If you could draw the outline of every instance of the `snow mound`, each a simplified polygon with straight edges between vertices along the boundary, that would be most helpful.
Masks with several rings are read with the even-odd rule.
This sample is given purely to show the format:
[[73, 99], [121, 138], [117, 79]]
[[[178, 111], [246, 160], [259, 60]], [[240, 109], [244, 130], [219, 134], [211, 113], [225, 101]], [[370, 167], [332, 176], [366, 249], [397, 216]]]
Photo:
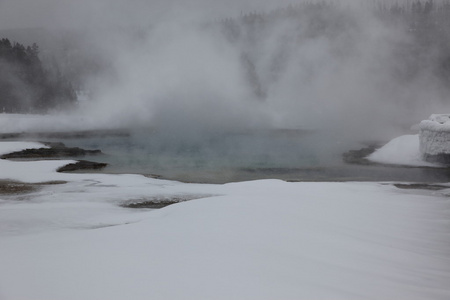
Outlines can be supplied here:
[[440, 167], [440, 164], [432, 163], [427, 162], [423, 160], [419, 145], [420, 145], [419, 139], [419, 135], [406, 135], [395, 138], [379, 149], [378, 149], [366, 158], [371, 161], [379, 163], [388, 164], [402, 165], [409, 166]]

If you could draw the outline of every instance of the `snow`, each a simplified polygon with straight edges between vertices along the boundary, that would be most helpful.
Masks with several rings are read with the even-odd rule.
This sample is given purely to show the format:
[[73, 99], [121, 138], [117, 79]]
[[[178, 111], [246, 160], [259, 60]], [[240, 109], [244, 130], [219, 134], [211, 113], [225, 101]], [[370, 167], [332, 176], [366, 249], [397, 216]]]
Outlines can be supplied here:
[[420, 152], [423, 154], [429, 155], [450, 154], [450, 132], [443, 131], [421, 130], [420, 135]]
[[419, 148], [419, 135], [406, 135], [395, 138], [382, 147], [378, 149], [373, 153], [366, 158], [371, 161], [379, 163], [388, 164], [422, 167], [443, 167], [439, 164], [426, 162], [422, 159], [422, 155]]
[[450, 132], [450, 114], [432, 114], [429, 118], [428, 120], [424, 120], [420, 122], [419, 127], [422, 130], [438, 131], [445, 132]]
[[430, 116], [428, 120], [424, 120], [419, 124], [420, 132], [420, 150], [423, 155], [427, 156], [431, 156], [444, 154], [450, 154], [450, 114], [435, 114]]
[[48, 148], [48, 147], [41, 143], [33, 142], [21, 142], [7, 141], [9, 142], [2, 141], [1, 144], [0, 151], [0, 155], [2, 155], [27, 149], [31, 149]]
[[[450, 299], [450, 293], [450, 203], [446, 196], [449, 190], [437, 192], [419, 192], [398, 189], [388, 183], [290, 183], [277, 180], [263, 180], [216, 185], [206, 184], [191, 184], [148, 178], [138, 175], [84, 174], [58, 174], [55, 169], [66, 161], [15, 162], [1, 160], [0, 177], [29, 182], [64, 180], [66, 184], [46, 185], [31, 194], [0, 195], [0, 300], [31, 299], [254, 299]], [[126, 201], [190, 195], [204, 198], [175, 204], [159, 210], [123, 208], [117, 205]], [[418, 137], [402, 137], [391, 145], [391, 152], [403, 142], [412, 146]], [[4, 153], [11, 144], [0, 142], [0, 153]], [[14, 147], [29, 147], [24, 143]]]
[[393, 164], [409, 166], [436, 167], [442, 167], [445, 165], [427, 162], [423, 157], [445, 154], [450, 154], [450, 114], [434, 114], [427, 120], [422, 121], [419, 125], [420, 134], [416, 135], [406, 135], [395, 138], [385, 145], [367, 157], [370, 161], [386, 164]]

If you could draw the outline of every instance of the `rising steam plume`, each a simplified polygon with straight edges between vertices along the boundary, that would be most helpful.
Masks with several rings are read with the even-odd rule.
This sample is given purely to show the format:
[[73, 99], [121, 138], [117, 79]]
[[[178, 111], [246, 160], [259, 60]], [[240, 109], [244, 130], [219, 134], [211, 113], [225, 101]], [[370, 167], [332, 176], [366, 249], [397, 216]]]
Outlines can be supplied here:
[[[245, 6], [230, 5], [226, 8], [219, 2], [193, 2], [189, 5], [174, 1], [169, 6], [157, 1], [113, 2], [94, 1], [82, 7], [75, 7], [73, 2], [41, 1], [55, 6], [51, 9], [58, 14], [50, 18], [68, 30], [81, 32], [83, 42], [78, 43], [78, 54], [98, 58], [102, 63], [102, 70], [83, 78], [82, 87], [89, 92], [90, 100], [74, 113], [104, 125], [115, 127], [151, 127], [179, 133], [210, 132], [227, 130], [286, 129], [326, 130], [335, 132], [344, 138], [391, 138], [434, 112], [444, 112], [449, 110], [447, 90], [431, 64], [407, 63], [411, 50], [419, 47], [407, 22], [388, 22], [369, 6], [345, 3], [282, 5], [274, 7], [263, 1], [245, 2]], [[430, 63], [443, 56], [440, 50], [430, 48], [423, 59]], [[1, 6], [19, 9], [6, 1]], [[41, 8], [41, 16], [50, 15]], [[37, 6], [24, 0], [23, 5]], [[22, 20], [31, 24], [37, 20]]]

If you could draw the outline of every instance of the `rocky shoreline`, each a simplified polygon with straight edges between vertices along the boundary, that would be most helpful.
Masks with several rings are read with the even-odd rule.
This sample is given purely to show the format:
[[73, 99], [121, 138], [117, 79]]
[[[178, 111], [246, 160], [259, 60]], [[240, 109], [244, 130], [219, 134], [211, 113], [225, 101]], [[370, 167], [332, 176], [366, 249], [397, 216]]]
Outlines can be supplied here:
[[25, 149], [21, 151], [14, 152], [2, 155], [0, 158], [5, 159], [45, 159], [52, 158], [73, 157], [77, 157], [91, 155], [97, 155], [102, 154], [101, 150], [87, 150], [76, 147], [66, 147], [64, 143], [44, 142], [42, 143], [49, 148]]
[[[86, 156], [100, 156], [104, 154], [100, 149], [88, 150], [77, 147], [68, 147], [64, 144], [60, 142], [40, 142], [47, 147], [35, 149], [27, 149], [20, 151], [10, 153], [0, 156], [1, 159], [24, 160], [58, 159], [65, 158], [70, 159], [75, 158], [76, 162], [70, 163], [57, 169], [57, 172], [70, 172], [96, 170], [101, 170], [108, 166], [107, 163], [91, 161], [76, 158], [82, 158]], [[384, 165], [368, 161], [367, 156], [374, 152], [380, 145], [374, 143], [358, 150], [350, 150], [342, 154], [342, 159], [346, 164], [368, 166], [382, 166]], [[38, 190], [43, 185], [56, 183], [46, 183], [30, 184], [5, 180], [0, 181], [0, 195], [28, 193]], [[131, 208], [158, 208], [190, 199], [179, 199], [175, 197], [174, 199], [142, 199], [125, 203], [120, 206]], [[398, 188], [403, 189], [432, 189], [437, 188], [426, 183], [421, 184], [407, 185], [394, 185]], [[286, 172], [286, 169], [269, 168], [267, 171], [271, 174], [283, 172]], [[291, 173], [296, 173], [305, 170], [293, 168], [287, 170]], [[285, 179], [283, 180], [296, 182], [299, 181], [310, 181], [303, 178], [300, 180], [293, 180]], [[158, 175], [152, 175], [151, 178], [163, 178]], [[252, 172], [256, 172], [256, 170], [250, 169], [243, 171]], [[59, 184], [65, 182], [58, 182]], [[317, 179], [311, 180], [316, 181]]]
[[57, 169], [57, 172], [70, 172], [82, 170], [99, 170], [104, 168], [109, 164], [105, 163], [101, 163], [83, 160], [80, 160], [75, 163], [69, 164], [64, 166]]
[[[0, 158], [3, 159], [28, 160], [45, 159], [73, 158], [96, 155], [103, 155], [102, 151], [97, 149], [93, 150], [88, 150], [77, 147], [68, 147], [64, 144], [59, 142], [42, 142], [46, 147], [34, 149], [26, 149], [2, 155]], [[59, 172], [68, 172], [82, 170], [97, 170], [105, 168], [108, 164], [83, 160], [78, 160], [77, 162], [66, 165], [56, 170]]]

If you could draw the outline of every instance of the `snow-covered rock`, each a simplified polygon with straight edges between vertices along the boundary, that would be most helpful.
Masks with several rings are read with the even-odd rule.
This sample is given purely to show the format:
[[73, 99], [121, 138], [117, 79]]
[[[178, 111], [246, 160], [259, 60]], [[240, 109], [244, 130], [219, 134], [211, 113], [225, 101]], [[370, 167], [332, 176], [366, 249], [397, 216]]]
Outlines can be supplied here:
[[433, 162], [450, 163], [450, 114], [432, 114], [429, 119], [421, 122], [419, 126], [420, 130], [419, 140], [420, 138], [420, 151], [425, 161]]

